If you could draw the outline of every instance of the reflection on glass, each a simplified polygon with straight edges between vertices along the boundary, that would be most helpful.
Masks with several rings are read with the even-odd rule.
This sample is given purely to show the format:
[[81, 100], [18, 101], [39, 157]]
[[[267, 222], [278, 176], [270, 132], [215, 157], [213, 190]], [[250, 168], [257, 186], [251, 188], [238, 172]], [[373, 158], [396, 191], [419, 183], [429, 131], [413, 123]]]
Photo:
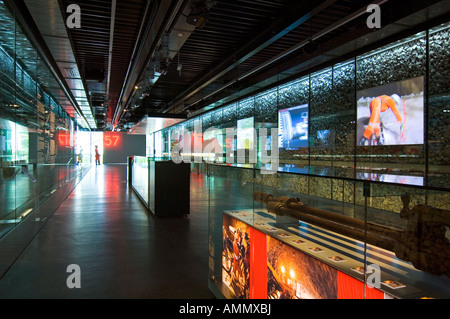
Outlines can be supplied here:
[[237, 149], [253, 149], [254, 145], [254, 119], [255, 118], [251, 117], [250, 118], [242, 119], [237, 121]]
[[6, 120], [0, 118], [0, 160], [3, 162], [11, 161], [18, 162], [28, 162], [29, 148], [29, 141], [28, 130], [25, 126]]
[[17, 223], [33, 215], [38, 222], [41, 217], [52, 212], [39, 211], [40, 204], [68, 184], [81, 173], [86, 172], [77, 163], [86, 162], [83, 154], [87, 154], [91, 143], [86, 141], [86, 149], [82, 138], [77, 141], [76, 134], [81, 128], [78, 122], [68, 114], [62, 105], [72, 107], [69, 99], [63, 94], [58, 80], [54, 77], [45, 60], [38, 53], [35, 46], [29, 39], [15, 19], [15, 13], [10, 11], [3, 1], [0, 2], [0, 161], [0, 237], [13, 228]]

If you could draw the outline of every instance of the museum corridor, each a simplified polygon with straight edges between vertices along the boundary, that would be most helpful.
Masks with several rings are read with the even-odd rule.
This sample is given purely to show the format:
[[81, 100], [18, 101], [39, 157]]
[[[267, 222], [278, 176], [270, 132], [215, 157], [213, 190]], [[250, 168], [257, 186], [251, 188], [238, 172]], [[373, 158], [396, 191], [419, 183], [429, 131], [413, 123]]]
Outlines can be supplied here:
[[[103, 165], [93, 166], [64, 202], [48, 219], [45, 224], [0, 280], [0, 299], [19, 298], [105, 298], [109, 299], [126, 298], [162, 298], [167, 299], [190, 298], [213, 298], [207, 284], [208, 269], [207, 260], [207, 190], [202, 188], [204, 176], [192, 173], [191, 187], [196, 190], [191, 193], [191, 214], [184, 217], [156, 217], [148, 213], [127, 184], [127, 165]], [[79, 265], [81, 273], [81, 289], [69, 289], [66, 282], [71, 273], [67, 273], [67, 267], [72, 264]]]
[[[0, 299], [141, 299], [159, 306], [158, 301], [172, 299], [176, 302], [235, 303], [258, 299], [267, 307], [276, 299], [450, 299], [450, 275], [450, 0], [86, 0], [0, 0]], [[296, 301], [288, 303], [293, 309], [303, 311]], [[234, 308], [251, 312], [262, 308]]]

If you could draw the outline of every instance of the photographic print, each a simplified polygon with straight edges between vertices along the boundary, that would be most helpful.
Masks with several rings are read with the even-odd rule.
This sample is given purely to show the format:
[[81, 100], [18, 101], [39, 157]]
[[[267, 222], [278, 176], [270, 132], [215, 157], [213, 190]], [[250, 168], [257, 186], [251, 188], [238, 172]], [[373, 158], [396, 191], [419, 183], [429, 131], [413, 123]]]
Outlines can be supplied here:
[[267, 235], [267, 244], [268, 258], [267, 262], [268, 280], [268, 299], [332, 299], [337, 298], [337, 270], [314, 258], [301, 252], [290, 246]]
[[238, 299], [246, 299], [249, 297], [250, 271], [250, 227], [246, 224], [228, 215], [224, 214], [223, 217], [223, 238], [222, 261], [222, 282], [235, 294]]

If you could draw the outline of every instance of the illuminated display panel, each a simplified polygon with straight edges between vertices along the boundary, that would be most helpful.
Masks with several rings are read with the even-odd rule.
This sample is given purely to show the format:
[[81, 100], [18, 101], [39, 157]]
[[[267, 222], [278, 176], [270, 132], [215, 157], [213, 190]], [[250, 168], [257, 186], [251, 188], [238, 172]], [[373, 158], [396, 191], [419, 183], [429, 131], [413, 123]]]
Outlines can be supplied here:
[[424, 77], [418, 77], [360, 91], [357, 92], [357, 140], [359, 145], [389, 145], [424, 144]]
[[[306, 242], [292, 239], [290, 244], [260, 230], [276, 229], [262, 220], [256, 222], [257, 227], [263, 226], [263, 229], [259, 230], [245, 222], [252, 216], [251, 211], [242, 211], [230, 211], [236, 218], [224, 213], [222, 223], [222, 281], [225, 287], [238, 299], [370, 299], [382, 299], [386, 297], [385, 293], [379, 289], [369, 288], [360, 280], [341, 271], [317, 258], [303, 252], [293, 247]], [[345, 261], [345, 259], [338, 260], [338, 255], [328, 259], [333, 259], [335, 263]], [[280, 236], [278, 231], [269, 230], [270, 233]], [[287, 239], [289, 234], [285, 233]], [[319, 254], [319, 251], [312, 254]]]
[[298, 106], [278, 111], [279, 144], [279, 149], [290, 150], [297, 150], [308, 147], [308, 104], [304, 104]]
[[107, 133], [106, 131], [103, 135], [103, 144], [105, 148], [111, 148], [118, 149], [122, 147], [122, 136], [121, 138], [120, 134], [114, 133]]
[[248, 299], [250, 291], [249, 287], [250, 281], [250, 252], [251, 254], [250, 245], [250, 231], [251, 227], [241, 221], [224, 214], [223, 217], [223, 237], [222, 280], [225, 286], [227, 286], [238, 299]]

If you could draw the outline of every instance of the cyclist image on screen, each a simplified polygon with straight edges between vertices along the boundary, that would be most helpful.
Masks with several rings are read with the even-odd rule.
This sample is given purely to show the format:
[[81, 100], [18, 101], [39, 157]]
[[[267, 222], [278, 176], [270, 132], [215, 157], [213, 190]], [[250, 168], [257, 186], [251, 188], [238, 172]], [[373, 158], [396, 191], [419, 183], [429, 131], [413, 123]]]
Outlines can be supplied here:
[[391, 110], [395, 116], [396, 120], [401, 124], [400, 129], [403, 132], [403, 120], [398, 108], [402, 106], [403, 100], [396, 93], [390, 96], [386, 95], [382, 95], [375, 98], [370, 102], [370, 117], [369, 122], [365, 129], [362, 137], [360, 141], [359, 140], [359, 145], [379, 145], [384, 144], [382, 133], [382, 128], [381, 113], [386, 111]]

